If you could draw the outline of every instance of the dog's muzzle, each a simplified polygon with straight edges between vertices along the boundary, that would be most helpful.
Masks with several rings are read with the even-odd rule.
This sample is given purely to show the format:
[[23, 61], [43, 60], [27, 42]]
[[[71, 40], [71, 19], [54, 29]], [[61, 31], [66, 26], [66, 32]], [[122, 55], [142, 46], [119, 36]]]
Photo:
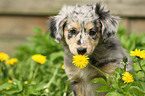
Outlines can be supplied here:
[[87, 49], [85, 48], [78, 48], [77, 50], [78, 54], [84, 55], [87, 51]]

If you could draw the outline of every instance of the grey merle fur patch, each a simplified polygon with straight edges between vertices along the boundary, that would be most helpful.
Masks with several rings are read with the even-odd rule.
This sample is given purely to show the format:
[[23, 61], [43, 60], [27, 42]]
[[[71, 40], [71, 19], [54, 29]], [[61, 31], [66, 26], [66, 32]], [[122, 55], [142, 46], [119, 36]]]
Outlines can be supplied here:
[[53, 19], [51, 19], [49, 25], [50, 23], [50, 28], [49, 28], [51, 36], [55, 38], [56, 41], [60, 41], [63, 35], [63, 27], [62, 29], [63, 24], [67, 24], [63, 22], [67, 21], [66, 22], [78, 21], [80, 24], [90, 22], [94, 22], [95, 20], [99, 20], [102, 24], [102, 35], [104, 40], [108, 40], [108, 38], [112, 36], [117, 32], [118, 26], [119, 25], [118, 22], [119, 17], [115, 16], [111, 14], [110, 14], [109, 10], [107, 10], [105, 5], [101, 3], [97, 3], [96, 5], [84, 5], [68, 6], [64, 6], [61, 10], [58, 15], [53, 17]]

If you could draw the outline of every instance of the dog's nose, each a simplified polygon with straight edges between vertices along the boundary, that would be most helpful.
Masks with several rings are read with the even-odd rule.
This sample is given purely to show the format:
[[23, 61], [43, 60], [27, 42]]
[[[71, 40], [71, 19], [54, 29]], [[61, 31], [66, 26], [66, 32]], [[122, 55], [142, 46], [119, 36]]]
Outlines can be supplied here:
[[86, 48], [78, 48], [77, 50], [78, 54], [84, 55], [86, 52], [87, 51]]

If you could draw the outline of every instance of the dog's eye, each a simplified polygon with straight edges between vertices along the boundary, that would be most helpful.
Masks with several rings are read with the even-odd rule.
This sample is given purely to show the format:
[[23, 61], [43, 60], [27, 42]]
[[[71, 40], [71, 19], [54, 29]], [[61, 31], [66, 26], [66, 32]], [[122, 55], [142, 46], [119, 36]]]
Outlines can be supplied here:
[[89, 34], [90, 36], [94, 36], [96, 33], [96, 31], [91, 29], [90, 28]]
[[76, 34], [77, 32], [75, 29], [71, 29], [70, 32], [72, 34]]

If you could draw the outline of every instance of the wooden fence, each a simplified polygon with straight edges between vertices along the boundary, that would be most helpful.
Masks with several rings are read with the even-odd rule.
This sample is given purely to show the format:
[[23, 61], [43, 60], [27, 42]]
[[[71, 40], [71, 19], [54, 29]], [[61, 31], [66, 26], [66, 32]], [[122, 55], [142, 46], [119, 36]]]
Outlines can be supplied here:
[[[19, 45], [25, 44], [29, 43], [24, 39], [28, 36], [31, 36], [35, 34], [32, 32], [32, 28], [35, 27], [41, 28], [44, 32], [47, 30], [46, 25], [46, 20], [47, 22], [49, 16], [52, 15], [56, 15], [59, 11], [63, 5], [72, 5], [81, 4], [79, 5], [86, 4], [94, 4], [99, 0], [0, 0], [0, 52], [5, 52], [11, 54], [15, 53], [14, 52], [14, 48]], [[127, 29], [131, 32], [136, 31], [138, 35], [139, 34], [141, 33], [145, 33], [145, 0], [102, 0], [102, 2], [106, 4], [111, 13], [121, 16], [122, 18], [121, 24]]]

